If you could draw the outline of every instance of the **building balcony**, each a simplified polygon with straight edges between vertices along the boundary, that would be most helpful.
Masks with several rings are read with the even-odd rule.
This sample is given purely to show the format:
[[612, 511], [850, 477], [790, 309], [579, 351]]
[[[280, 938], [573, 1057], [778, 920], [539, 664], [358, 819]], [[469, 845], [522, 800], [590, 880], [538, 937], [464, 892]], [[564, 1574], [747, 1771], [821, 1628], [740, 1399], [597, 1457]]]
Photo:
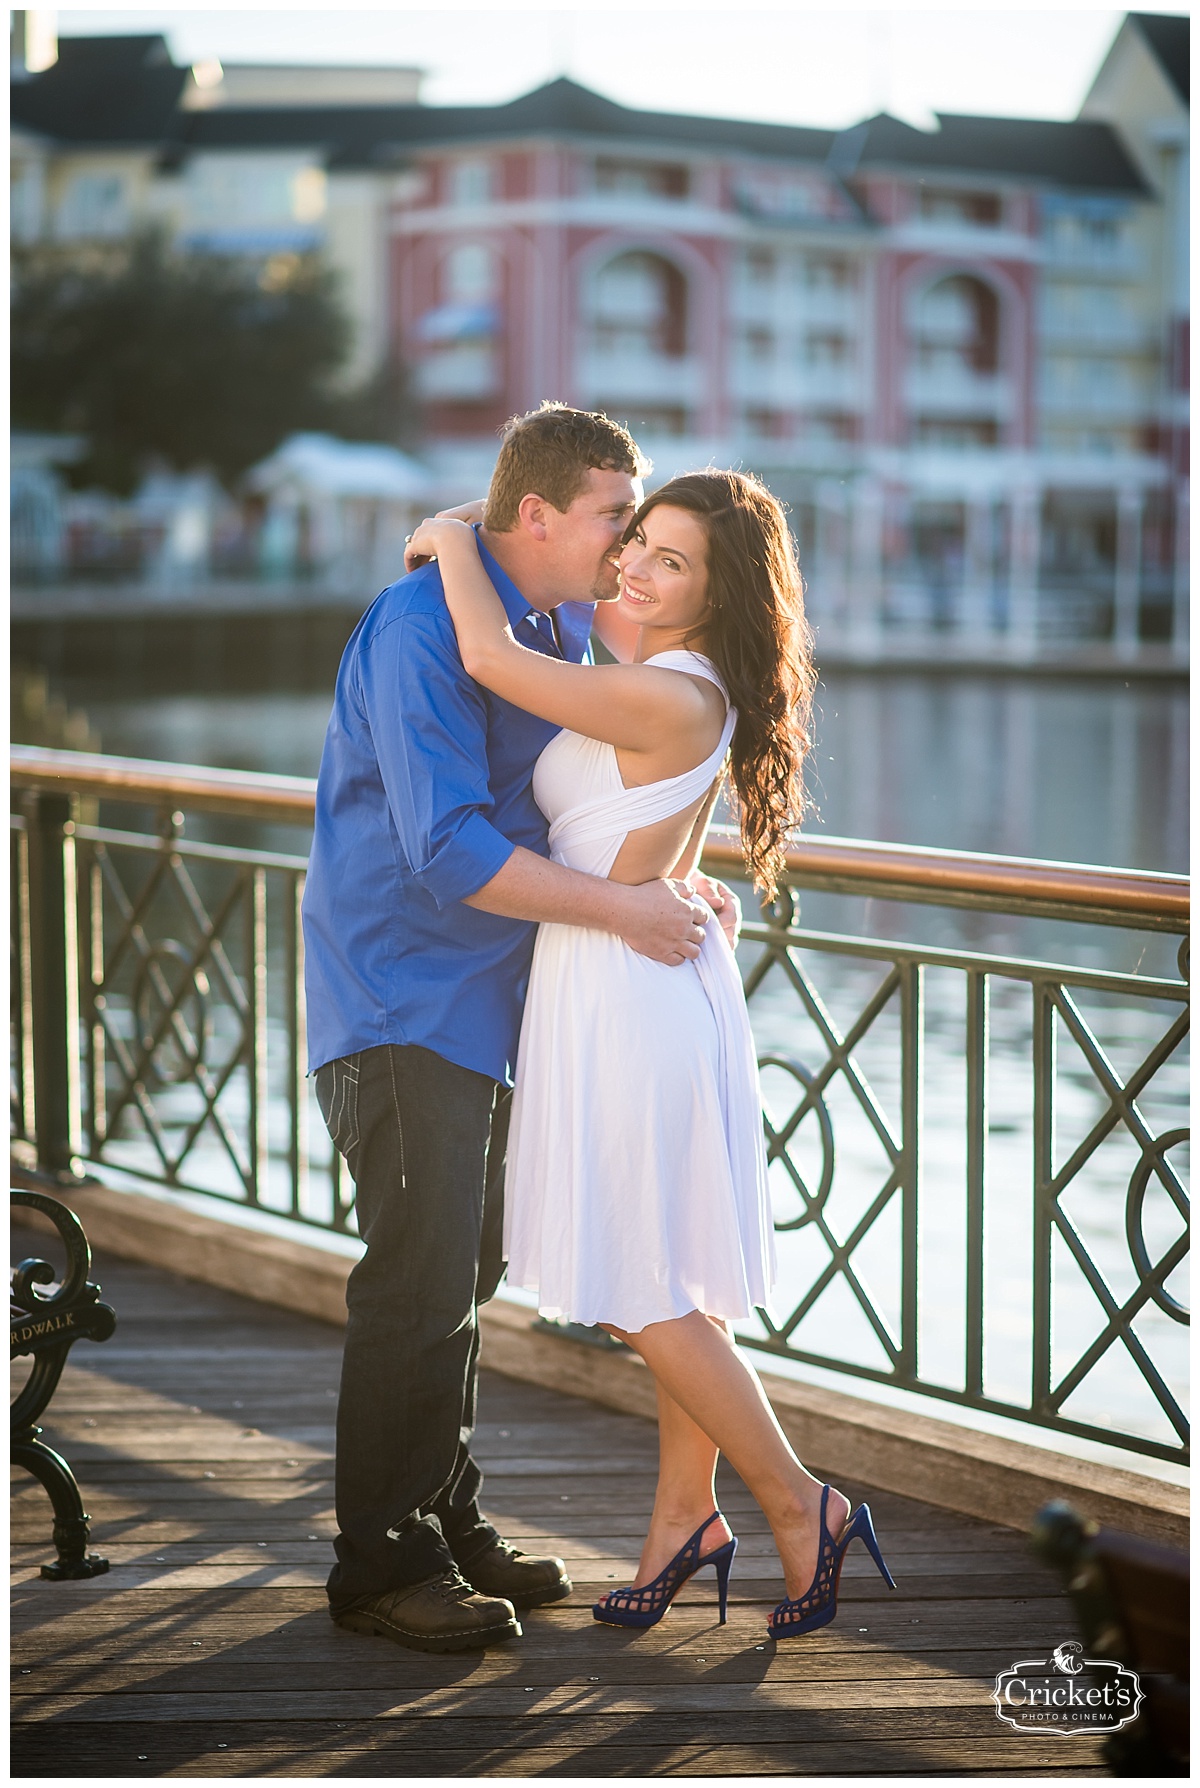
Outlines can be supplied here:
[[1038, 337], [1043, 344], [1104, 352], [1144, 352], [1158, 346], [1160, 331], [1158, 326], [1152, 319], [1130, 316], [1119, 316], [1096, 318], [1078, 318], [1062, 315], [1046, 315], [1038, 319]]
[[802, 287], [796, 295], [794, 314], [803, 326], [809, 328], [840, 328], [854, 334], [859, 325], [861, 310], [861, 294], [856, 285], [837, 287]]
[[866, 406], [861, 369], [855, 365], [806, 365], [800, 376], [801, 400], [805, 405], [851, 409], [860, 409]]
[[1050, 271], [1086, 272], [1096, 277], [1123, 280], [1140, 280], [1146, 276], [1147, 268], [1145, 255], [1134, 244], [1119, 242], [1114, 244], [1073, 241], [1051, 238], [1042, 242], [1042, 259], [1044, 267]]
[[711, 226], [717, 213], [706, 197], [696, 194], [666, 194], [647, 192], [591, 192], [571, 195], [570, 214], [572, 224], [624, 228], [651, 226], [670, 229], [695, 229], [701, 217]]
[[817, 408], [859, 411], [866, 406], [861, 371], [854, 365], [811, 366], [768, 362], [734, 362], [728, 387], [730, 394], [739, 403], [786, 409], [806, 409]]
[[808, 330], [836, 330], [853, 336], [861, 333], [862, 316], [861, 297], [856, 287], [832, 289], [811, 288], [792, 280], [780, 280], [764, 286], [740, 285], [733, 288], [730, 298], [730, 321], [735, 326], [766, 327], [789, 336]]
[[1075, 382], [1067, 385], [1045, 380], [1038, 392], [1037, 406], [1041, 414], [1057, 419], [1076, 417], [1090, 420], [1101, 417], [1118, 421], [1136, 421], [1149, 420], [1153, 411], [1153, 401], [1146, 389], [1130, 384], [1115, 384], [1107, 386], [1094, 379]]
[[907, 406], [928, 415], [987, 417], [999, 420], [1008, 419], [1014, 406], [1011, 382], [1004, 376], [972, 374], [966, 367], [960, 369], [915, 367], [909, 370], [904, 380], [903, 391]]
[[1016, 230], [956, 220], [915, 219], [897, 226], [888, 233], [888, 247], [977, 260], [1031, 260], [1039, 257], [1039, 245], [1036, 238]]
[[703, 401], [707, 382], [705, 364], [697, 357], [658, 355], [621, 350], [611, 351], [593, 349], [582, 357], [577, 368], [577, 381], [583, 402], [633, 402], [693, 406]]

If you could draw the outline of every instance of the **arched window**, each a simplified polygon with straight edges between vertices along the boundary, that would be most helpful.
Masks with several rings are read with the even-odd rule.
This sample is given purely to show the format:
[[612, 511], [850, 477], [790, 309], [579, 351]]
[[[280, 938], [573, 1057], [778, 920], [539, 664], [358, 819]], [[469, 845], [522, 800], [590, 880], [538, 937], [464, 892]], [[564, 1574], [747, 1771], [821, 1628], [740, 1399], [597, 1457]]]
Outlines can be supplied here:
[[497, 261], [493, 250], [484, 243], [465, 243], [457, 246], [448, 254], [442, 268], [442, 292], [445, 300], [454, 303], [483, 303], [495, 296], [497, 284]]
[[994, 289], [970, 275], [956, 275], [940, 281], [920, 294], [914, 307], [913, 330], [915, 357], [920, 366], [930, 370], [967, 371], [979, 376], [995, 375], [1000, 369], [999, 336], [999, 303]]
[[605, 351], [622, 350], [640, 355], [682, 357], [687, 350], [686, 279], [680, 270], [665, 258], [650, 252], [636, 251], [622, 254], [601, 267], [595, 276], [593, 294], [593, 324], [596, 346]]

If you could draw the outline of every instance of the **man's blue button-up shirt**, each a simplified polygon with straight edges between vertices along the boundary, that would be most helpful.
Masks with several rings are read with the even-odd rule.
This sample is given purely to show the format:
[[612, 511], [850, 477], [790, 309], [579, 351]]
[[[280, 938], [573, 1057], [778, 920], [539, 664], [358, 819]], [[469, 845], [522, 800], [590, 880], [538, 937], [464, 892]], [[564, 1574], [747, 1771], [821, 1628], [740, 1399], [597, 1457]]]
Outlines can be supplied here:
[[[558, 729], [490, 694], [466, 676], [435, 562], [386, 588], [363, 616], [343, 654], [318, 778], [314, 838], [303, 904], [309, 1068], [382, 1044], [420, 1045], [459, 1065], [511, 1083], [534, 936], [534, 924], [481, 912], [462, 903], [500, 871], [516, 845], [547, 855], [547, 824], [532, 798], [531, 779], [536, 758]], [[529, 622], [529, 604], [481, 543], [481, 557], [519, 640], [532, 649], [553, 651]], [[587, 656], [592, 605], [563, 603], [555, 612], [564, 656], [579, 663]]]

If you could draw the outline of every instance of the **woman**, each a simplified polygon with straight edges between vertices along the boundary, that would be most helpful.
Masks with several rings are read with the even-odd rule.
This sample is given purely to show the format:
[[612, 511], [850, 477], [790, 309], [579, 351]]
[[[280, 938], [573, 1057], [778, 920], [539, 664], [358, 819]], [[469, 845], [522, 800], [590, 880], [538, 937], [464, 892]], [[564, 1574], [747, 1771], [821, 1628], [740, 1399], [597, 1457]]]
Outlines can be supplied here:
[[[863, 1537], [886, 1578], [868, 1513], [813, 1477], [795, 1457], [729, 1327], [768, 1302], [775, 1264], [755, 1056], [737, 966], [719, 925], [709, 924], [698, 962], [671, 967], [646, 960], [611, 935], [552, 924], [539, 928], [522, 1031], [508, 1155], [505, 1228], [509, 1283], [535, 1290], [542, 1313], [601, 1325], [639, 1352], [656, 1379], [661, 1463], [653, 1513], [634, 1583], [600, 1599], [593, 1613], [606, 1624], [652, 1626], [697, 1568], [716, 1566], [722, 1621], [736, 1541], [715, 1504], [715, 1465], [722, 1450], [765, 1510], [779, 1551], [789, 1595], [770, 1618], [772, 1637], [798, 1636], [833, 1619], [841, 1562], [851, 1537]], [[748, 866], [758, 885], [773, 894], [788, 834], [803, 812], [802, 768], [814, 678], [795, 554], [780, 506], [757, 479], [729, 471], [677, 477], [644, 502], [624, 539], [618, 614], [639, 629], [632, 663], [599, 667], [568, 664], [520, 646], [480, 561], [472, 528], [453, 517], [425, 522], [412, 538], [408, 560], [436, 556], [466, 670], [490, 691], [564, 728], [541, 753], [533, 793], [550, 822], [551, 854], [574, 867], [630, 883], [693, 873], [728, 756]]]

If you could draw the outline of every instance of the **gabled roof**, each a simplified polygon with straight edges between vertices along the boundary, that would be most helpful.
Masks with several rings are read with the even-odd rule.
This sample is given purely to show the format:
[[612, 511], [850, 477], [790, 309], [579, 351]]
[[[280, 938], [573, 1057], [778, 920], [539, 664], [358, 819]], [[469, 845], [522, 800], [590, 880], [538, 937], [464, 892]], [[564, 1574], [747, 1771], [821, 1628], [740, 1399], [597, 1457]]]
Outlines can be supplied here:
[[937, 132], [921, 131], [885, 114], [843, 131], [635, 110], [621, 105], [564, 77], [498, 106], [219, 107], [210, 111], [184, 111], [178, 104], [189, 71], [172, 65], [163, 37], [63, 38], [55, 67], [12, 87], [12, 123], [65, 142], [143, 144], [175, 158], [200, 149], [319, 148], [333, 170], [385, 166], [421, 147], [534, 136], [576, 137], [621, 146], [662, 145], [750, 154], [823, 166], [837, 178], [874, 165], [1006, 176], [1069, 187], [1144, 194], [1147, 190], [1115, 132], [1106, 123], [1086, 121], [1064, 123], [940, 114]]
[[938, 131], [923, 131], [884, 113], [840, 133], [830, 156], [830, 165], [845, 177], [871, 166], [1002, 175], [1059, 186], [1145, 195], [1149, 190], [1114, 130], [1106, 123], [1079, 120], [1066, 122], [999, 118], [938, 113]]
[[561, 78], [503, 105], [438, 107], [417, 104], [397, 107], [220, 109], [189, 114], [182, 135], [188, 143], [208, 146], [322, 141], [337, 146], [335, 157], [345, 163], [377, 161], [380, 145], [411, 147], [545, 135], [609, 139], [615, 143], [667, 143], [696, 148], [742, 149], [756, 154], [823, 162], [835, 134], [830, 130], [637, 111], [620, 105], [568, 79]]
[[132, 37], [60, 38], [58, 60], [45, 72], [13, 83], [11, 90], [11, 123], [68, 143], [155, 144], [174, 131], [178, 102], [190, 71], [172, 64], [166, 41], [161, 35]]
[[1142, 35], [1169, 81], [1184, 104], [1190, 106], [1190, 18], [1185, 15], [1171, 15], [1131, 13], [1129, 19]]
[[454, 108], [416, 108], [427, 122], [428, 140], [441, 140], [451, 136], [487, 136], [533, 133], [676, 143], [693, 147], [740, 149], [763, 155], [823, 161], [834, 138], [832, 130], [645, 111], [625, 107], [563, 76], [507, 104], [494, 107]]

